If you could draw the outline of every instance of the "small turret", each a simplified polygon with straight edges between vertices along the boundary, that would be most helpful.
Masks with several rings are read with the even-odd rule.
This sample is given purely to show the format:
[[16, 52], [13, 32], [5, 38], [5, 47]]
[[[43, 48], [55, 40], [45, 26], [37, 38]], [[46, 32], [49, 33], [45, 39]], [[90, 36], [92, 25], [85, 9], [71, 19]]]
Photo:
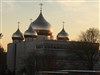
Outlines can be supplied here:
[[20, 22], [18, 22], [18, 28], [16, 32], [14, 34], [13, 32], [12, 39], [14, 43], [15, 41], [15, 43], [23, 41], [24, 37], [23, 39], [23, 35], [20, 30], [19, 27]]
[[48, 36], [52, 35], [52, 33], [51, 29], [52, 31], [50, 23], [46, 21], [47, 20], [43, 17], [42, 10], [42, 6], [43, 4], [41, 2], [40, 7], [40, 13], [36, 20], [31, 23], [32, 28], [35, 30], [36, 30], [37, 34], [40, 35], [44, 36]]
[[61, 31], [62, 32], [59, 32], [57, 36], [57, 40], [63, 40], [68, 41], [69, 40], [68, 35], [69, 34], [65, 31], [64, 26], [64, 21], [63, 23], [63, 27]]
[[30, 25], [28, 29], [29, 30], [26, 30], [24, 34], [25, 40], [32, 40], [37, 38], [37, 32], [35, 30], [34, 31]]

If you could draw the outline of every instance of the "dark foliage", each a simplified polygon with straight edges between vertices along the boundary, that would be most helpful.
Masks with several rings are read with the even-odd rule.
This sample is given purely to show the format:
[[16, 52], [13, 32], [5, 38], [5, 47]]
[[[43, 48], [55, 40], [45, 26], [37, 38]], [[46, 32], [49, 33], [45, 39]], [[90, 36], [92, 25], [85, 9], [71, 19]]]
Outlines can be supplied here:
[[100, 39], [100, 34], [98, 29], [94, 28], [90, 28], [84, 32], [81, 33], [79, 37], [79, 41], [84, 42], [90, 42], [95, 43], [99, 41]]

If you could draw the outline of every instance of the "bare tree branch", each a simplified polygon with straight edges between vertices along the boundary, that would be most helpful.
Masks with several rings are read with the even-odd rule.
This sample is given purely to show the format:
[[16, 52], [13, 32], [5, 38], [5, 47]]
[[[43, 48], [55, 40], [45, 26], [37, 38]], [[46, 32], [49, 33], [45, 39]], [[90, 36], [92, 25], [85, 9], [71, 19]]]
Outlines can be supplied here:
[[84, 32], [82, 32], [79, 36], [79, 41], [86, 42], [90, 42], [94, 43], [98, 42], [98, 41], [100, 38], [99, 30], [95, 28], [90, 28]]

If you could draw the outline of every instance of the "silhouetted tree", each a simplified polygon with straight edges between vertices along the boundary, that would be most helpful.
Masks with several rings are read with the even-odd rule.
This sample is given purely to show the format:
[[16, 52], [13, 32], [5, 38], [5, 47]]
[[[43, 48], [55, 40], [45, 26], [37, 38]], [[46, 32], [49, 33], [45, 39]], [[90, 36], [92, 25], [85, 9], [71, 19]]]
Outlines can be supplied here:
[[2, 33], [0, 33], [0, 40], [3, 36]]
[[79, 41], [84, 42], [90, 42], [94, 43], [98, 42], [98, 41], [100, 38], [100, 34], [98, 29], [96, 28], [90, 28], [84, 32], [82, 32], [79, 36]]
[[95, 64], [98, 60], [97, 56], [98, 52], [99, 45], [98, 43], [98, 47], [95, 47], [95, 44], [93, 44], [99, 42], [100, 38], [100, 34], [98, 29], [96, 28], [90, 28], [84, 32], [83, 31], [79, 37], [79, 41], [82, 42], [88, 42], [89, 43], [90, 41], [91, 45], [89, 46], [83, 46], [85, 45], [79, 47], [85, 47], [83, 49], [83, 53], [80, 52], [80, 51], [76, 53], [81, 57], [81, 60], [83, 57], [85, 62], [86, 60], [85, 64], [86, 63], [88, 67], [88, 69], [93, 69], [94, 62]]
[[0, 46], [0, 70], [1, 72], [3, 68], [4, 69], [6, 66], [6, 51], [5, 53], [3, 47]]
[[[0, 44], [0, 68], [4, 67], [6, 64], [6, 52], [5, 52], [3, 47], [1, 45], [1, 41]], [[0, 33], [0, 41], [2, 39], [3, 35], [4, 34]]]
[[[80, 64], [76, 65], [76, 69], [78, 66], [81, 66], [80, 64], [82, 64], [83, 67], [79, 68], [82, 69], [83, 68], [83, 69], [93, 70], [93, 67], [96, 62], [98, 61], [97, 54], [99, 49], [99, 44], [95, 44], [95, 43], [82, 42], [82, 43], [80, 42], [79, 44], [74, 46], [74, 48], [72, 50], [70, 50], [70, 53], [74, 53], [75, 55], [72, 57], [76, 59], [76, 63], [77, 63], [77, 60], [80, 61], [81, 63]], [[82, 62], [81, 62], [82, 61]], [[83, 67], [84, 67], [84, 68]]]

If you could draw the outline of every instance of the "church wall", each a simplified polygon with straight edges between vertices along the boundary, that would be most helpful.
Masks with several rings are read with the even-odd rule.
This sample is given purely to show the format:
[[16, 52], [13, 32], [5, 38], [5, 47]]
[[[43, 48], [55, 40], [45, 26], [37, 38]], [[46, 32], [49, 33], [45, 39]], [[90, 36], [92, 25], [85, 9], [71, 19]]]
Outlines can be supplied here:
[[[27, 66], [28, 61], [27, 60], [31, 55], [32, 53], [33, 55], [36, 49], [36, 43], [35, 39], [33, 43], [33, 41], [26, 41], [28, 42], [24, 41], [26, 42], [17, 43], [16, 52], [16, 70], [17, 74], [19, 71], [20, 73], [22, 69], [25, 68], [26, 64]], [[31, 58], [31, 60], [32, 60], [32, 59]]]
[[[23, 70], [21, 69], [26, 68], [27, 63], [30, 63], [30, 65], [34, 66], [33, 64], [35, 63], [34, 60], [36, 59], [36, 68], [38, 71], [41, 70], [64, 70], [62, 69], [70, 70], [74, 70], [87, 69], [85, 64], [83, 64], [84, 62], [85, 61], [78, 57], [79, 56], [75, 53], [83, 52], [88, 49], [87, 48], [87, 46], [89, 50], [91, 48], [96, 50], [97, 52], [98, 50], [98, 44], [85, 43], [73, 42], [68, 42], [53, 40], [32, 40], [34, 41], [29, 41], [25, 42], [27, 41], [21, 42], [16, 44], [16, 74], [21, 75], [21, 74]], [[14, 43], [8, 45], [8, 59], [10, 60], [7, 60], [9, 66], [7, 67], [11, 68], [9, 64], [14, 64], [14, 62], [11, 62], [15, 59], [11, 57], [15, 57], [14, 56], [14, 52], [15, 48]], [[34, 57], [36, 53], [37, 57], [35, 58]], [[29, 68], [28, 65], [27, 67]], [[28, 62], [27, 60], [28, 58]], [[11, 58], [11, 61], [10, 59]], [[13, 68], [12, 69], [13, 71]]]
[[[96, 52], [98, 52], [98, 44], [94, 43], [85, 43], [75, 42], [71, 42], [55, 41], [44, 41], [43, 45], [45, 46], [41, 47], [43, 46], [38, 46], [38, 53], [43, 53], [39, 56], [43, 55], [44, 59], [43, 57], [41, 61], [40, 59], [38, 62], [39, 65], [37, 65], [40, 70], [40, 64], [44, 65], [43, 69], [45, 70], [50, 70], [50, 69], [48, 69], [48, 67], [52, 67], [51, 68], [52, 71], [54, 68], [55, 70], [58, 69], [72, 69], [70, 70], [79, 69], [77, 70], [82, 69], [82, 70], [85, 69], [85, 70], [88, 69], [87, 66], [89, 64], [87, 64], [85, 59], [81, 58], [80, 55], [83, 56], [83, 52], [85, 55], [87, 51], [88, 54], [88, 51], [92, 50]], [[50, 65], [51, 63], [51, 66], [47, 66], [45, 65], [48, 64]], [[41, 49], [43, 50], [39, 50], [39, 48]], [[46, 67], [47, 67], [47, 69], [45, 68]], [[87, 56], [88, 58], [88, 55]], [[41, 57], [40, 58], [41, 60]], [[41, 63], [42, 62], [44, 63]]]
[[13, 72], [14, 68], [14, 58], [15, 46], [13, 43], [9, 43], [8, 45], [7, 56], [7, 66], [10, 71]]
[[25, 46], [24, 42], [20, 42], [22, 43], [17, 43], [16, 46], [16, 72], [20, 72], [24, 65], [25, 53]]

